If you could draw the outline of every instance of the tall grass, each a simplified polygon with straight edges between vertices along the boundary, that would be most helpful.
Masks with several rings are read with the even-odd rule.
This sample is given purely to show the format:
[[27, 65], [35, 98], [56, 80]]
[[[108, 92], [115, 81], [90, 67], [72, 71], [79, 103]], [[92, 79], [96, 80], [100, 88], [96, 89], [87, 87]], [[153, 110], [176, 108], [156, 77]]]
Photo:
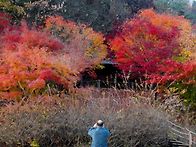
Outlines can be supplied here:
[[29, 146], [33, 141], [43, 147], [50, 146], [62, 146], [69, 147], [90, 146], [90, 138], [87, 134], [87, 130], [99, 119], [104, 119], [106, 127], [110, 129], [112, 135], [109, 139], [109, 145], [113, 147], [128, 146], [162, 146], [167, 145], [167, 132], [168, 128], [167, 121], [167, 117], [164, 113], [150, 105], [148, 101], [148, 97], [145, 97], [144, 94], [131, 94], [130, 91], [113, 89], [99, 90], [101, 89], [88, 88], [82, 89], [81, 87], [75, 94], [69, 95], [65, 95], [60, 97], [50, 96], [31, 98], [25, 102], [15, 103], [14, 105], [10, 104], [5, 107], [2, 107], [0, 111], [0, 146], [24, 146]]

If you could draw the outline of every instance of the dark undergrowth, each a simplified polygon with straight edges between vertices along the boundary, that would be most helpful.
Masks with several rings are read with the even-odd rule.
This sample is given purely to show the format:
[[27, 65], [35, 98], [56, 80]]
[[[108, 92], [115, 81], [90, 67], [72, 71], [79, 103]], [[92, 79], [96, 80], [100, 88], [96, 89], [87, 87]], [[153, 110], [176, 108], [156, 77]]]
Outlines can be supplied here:
[[87, 134], [87, 130], [99, 119], [105, 120], [105, 126], [109, 128], [112, 134], [109, 140], [109, 146], [114, 147], [129, 147], [133, 146], [137, 147], [160, 146], [167, 146], [167, 140], [168, 142], [167, 133], [168, 129], [167, 118], [165, 114], [159, 110], [141, 100], [143, 98], [137, 97], [131, 97], [124, 93], [114, 92], [98, 91], [85, 90], [73, 95], [67, 95], [60, 98], [55, 96], [46, 96], [33, 98], [24, 102], [6, 105], [0, 109], [0, 146], [3, 147], [27, 146], [60, 147], [79, 147], [90, 146], [90, 138]]

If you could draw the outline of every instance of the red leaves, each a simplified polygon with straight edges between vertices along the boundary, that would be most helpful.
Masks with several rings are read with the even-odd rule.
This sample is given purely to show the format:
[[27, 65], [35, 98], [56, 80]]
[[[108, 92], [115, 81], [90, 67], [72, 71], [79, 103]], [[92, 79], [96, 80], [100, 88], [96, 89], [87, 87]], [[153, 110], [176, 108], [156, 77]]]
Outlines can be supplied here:
[[4, 29], [9, 27], [10, 23], [11, 16], [8, 15], [8, 14], [0, 12], [0, 34]]
[[43, 48], [47, 48], [49, 51], [62, 50], [64, 47], [63, 43], [58, 39], [52, 36], [51, 35], [49, 32], [39, 31], [35, 29], [29, 29], [26, 23], [23, 22], [21, 26], [13, 27], [5, 32], [2, 37], [1, 39], [5, 50], [17, 50], [17, 45], [15, 44], [20, 44], [26, 47], [31, 48], [36, 47]]
[[[169, 61], [165, 61], [159, 68], [159, 73], [153, 73], [149, 75], [148, 74], [148, 79], [149, 77], [151, 83], [167, 84], [165, 83], [169, 82], [175, 82], [180, 81], [185, 84], [196, 84], [196, 78], [195, 80], [196, 72], [196, 64], [192, 62], [183, 63], [175, 62], [177, 61], [167, 60]], [[166, 65], [168, 66], [165, 66]]]
[[35, 80], [28, 84], [28, 87], [33, 90], [37, 89], [41, 89], [44, 88], [46, 83], [45, 84], [45, 80], [39, 78]]
[[8, 22], [0, 18], [0, 25], [3, 29], [1, 33], [0, 40], [1, 44], [0, 45], [0, 98], [10, 98], [12, 95], [14, 99], [19, 96], [37, 94], [42, 94], [43, 90], [47, 89], [46, 86], [48, 83], [62, 85], [67, 90], [73, 86], [80, 76], [80, 72], [84, 71], [87, 68], [93, 67], [101, 62], [106, 55], [106, 47], [104, 44], [104, 39], [102, 34], [94, 32], [92, 29], [84, 25], [78, 25], [75, 23], [69, 21], [65, 21], [62, 17], [50, 17], [47, 21], [45, 26], [39, 29], [31, 28], [24, 22], [17, 26], [13, 26], [11, 25], [6, 29]]
[[50, 69], [45, 69], [47, 70], [42, 70], [40, 73], [39, 77], [37, 78], [42, 79], [45, 81], [53, 81], [57, 83], [58, 84], [63, 84], [61, 80], [60, 76], [57, 76], [59, 75]]
[[123, 47], [124, 43], [123, 39], [120, 37], [115, 37], [111, 42], [111, 43], [113, 47], [112, 49], [115, 51], [116, 51]]
[[181, 34], [182, 28], [180, 23], [185, 24], [185, 20], [181, 18], [163, 14], [158, 14], [154, 12], [155, 11], [151, 10], [145, 10], [141, 12], [138, 16], [133, 19], [126, 21], [120, 28], [121, 32], [118, 33], [110, 42], [111, 49], [115, 52], [115, 61], [119, 63], [119, 68], [127, 72], [131, 72], [133, 77], [135, 76], [147, 74], [159, 74], [168, 71], [168, 69], [164, 71], [162, 69], [160, 73], [160, 68], [166, 68], [166, 65], [173, 64], [168, 61], [173, 61], [173, 58], [181, 53], [182, 49], [180, 45], [179, 38]]
[[[27, 29], [23, 29], [23, 31], [21, 35], [20, 42], [27, 45], [29, 47], [37, 47], [42, 48], [44, 47], [51, 51], [59, 50], [63, 49], [64, 46], [62, 42], [59, 40], [51, 36], [49, 33], [35, 30], [33, 29], [31, 30]], [[39, 39], [38, 37], [39, 35]]]

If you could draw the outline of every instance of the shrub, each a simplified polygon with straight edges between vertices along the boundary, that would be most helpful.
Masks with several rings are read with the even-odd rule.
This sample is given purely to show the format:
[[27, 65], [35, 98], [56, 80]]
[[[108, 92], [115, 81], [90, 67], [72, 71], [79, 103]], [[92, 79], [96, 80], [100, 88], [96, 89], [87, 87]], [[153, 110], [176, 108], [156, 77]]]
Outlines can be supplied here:
[[29, 28], [25, 22], [22, 22], [20, 26], [15, 26], [9, 25], [9, 28], [4, 25], [8, 23], [8, 19], [0, 19], [2, 26], [2, 30], [0, 39], [1, 43], [0, 50], [0, 80], [0, 98], [16, 99], [22, 96], [27, 96], [30, 94], [42, 94], [48, 87], [47, 85], [52, 83], [63, 86], [67, 90], [71, 89], [79, 78], [81, 72], [88, 68], [94, 68], [106, 55], [106, 47], [104, 44], [104, 39], [102, 34], [94, 32], [92, 29], [82, 25], [78, 25], [72, 22], [65, 21], [60, 17], [51, 17], [46, 20], [46, 25], [41, 29]]
[[[0, 136], [0, 143], [8, 146], [18, 144], [22, 146], [30, 144], [33, 141], [41, 146], [89, 146], [90, 142], [90, 138], [87, 134], [88, 128], [92, 126], [97, 119], [102, 119], [105, 121], [105, 125], [109, 128], [112, 134], [109, 140], [109, 145], [114, 147], [123, 146], [150, 146], [167, 145], [167, 120], [164, 114], [149, 105], [142, 103], [134, 103], [135, 100], [128, 97], [114, 97], [113, 93], [104, 93], [100, 91], [86, 91], [73, 95], [75, 99], [70, 96], [63, 97], [63, 99], [52, 97], [39, 97], [37, 101], [32, 100], [27, 103], [22, 104], [9, 105], [1, 110], [1, 116], [0, 114], [1, 121]], [[120, 94], [119, 92], [116, 96]]]

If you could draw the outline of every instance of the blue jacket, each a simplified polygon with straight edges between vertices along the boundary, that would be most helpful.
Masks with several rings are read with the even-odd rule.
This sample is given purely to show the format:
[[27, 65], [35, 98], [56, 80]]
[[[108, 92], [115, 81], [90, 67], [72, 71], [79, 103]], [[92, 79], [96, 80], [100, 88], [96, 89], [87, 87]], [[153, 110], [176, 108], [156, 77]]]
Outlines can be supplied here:
[[95, 127], [97, 128], [91, 127], [88, 131], [88, 135], [90, 135], [92, 139], [92, 142], [91, 147], [105, 147], [109, 146], [107, 144], [107, 140], [110, 135], [110, 133], [108, 129], [103, 127]]

